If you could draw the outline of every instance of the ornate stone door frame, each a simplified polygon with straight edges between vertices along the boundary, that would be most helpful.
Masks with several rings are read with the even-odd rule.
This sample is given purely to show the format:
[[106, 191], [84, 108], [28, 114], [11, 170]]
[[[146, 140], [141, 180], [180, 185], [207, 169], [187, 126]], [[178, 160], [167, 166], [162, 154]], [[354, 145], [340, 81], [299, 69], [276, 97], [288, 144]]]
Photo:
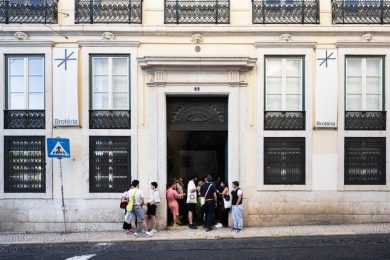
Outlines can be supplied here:
[[[166, 187], [167, 181], [167, 108], [166, 97], [171, 95], [178, 96], [182, 95], [187, 96], [199, 96], [203, 95], [212, 96], [228, 96], [228, 169], [229, 183], [235, 180], [239, 180], [240, 162], [240, 118], [241, 110], [246, 108], [240, 107], [240, 87], [247, 87], [246, 76], [246, 72], [252, 69], [256, 63], [256, 59], [245, 57], [165, 57], [144, 57], [138, 59], [139, 64], [142, 69], [146, 71], [147, 82], [146, 99], [147, 106], [146, 123], [148, 127], [148, 172], [149, 182], [157, 180], [161, 188]], [[160, 225], [164, 226], [166, 222], [166, 204], [162, 202], [159, 212]], [[164, 198], [166, 193], [161, 193]]]

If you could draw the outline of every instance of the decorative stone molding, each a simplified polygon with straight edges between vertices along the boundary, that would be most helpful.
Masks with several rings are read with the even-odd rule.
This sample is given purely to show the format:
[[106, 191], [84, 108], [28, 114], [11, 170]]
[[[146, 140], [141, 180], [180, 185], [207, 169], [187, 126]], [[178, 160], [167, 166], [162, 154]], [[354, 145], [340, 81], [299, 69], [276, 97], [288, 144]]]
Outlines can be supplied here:
[[287, 34], [282, 34], [279, 38], [280, 41], [283, 42], [289, 42], [293, 39], [292, 38], [291, 34], [285, 33]]
[[[256, 64], [257, 60], [256, 58], [242, 57], [144, 57], [138, 58], [139, 66], [148, 74], [147, 87], [162, 87], [175, 85], [178, 86], [182, 86], [187, 84], [199, 86], [216, 86], [227, 85], [231, 87], [245, 87], [249, 84], [243, 80], [245, 72], [253, 69]], [[203, 72], [199, 74], [201, 79], [197, 77], [196, 81], [191, 81], [195, 79], [186, 80], [186, 76], [182, 77], [169, 77], [169, 75], [180, 75], [193, 74], [195, 70], [195, 73]], [[203, 73], [209, 73], [209, 75], [220, 75], [216, 78], [208, 77]]]
[[21, 40], [14, 40], [10, 41], [0, 41], [0, 47], [11, 47], [9, 46], [16, 47], [27, 47], [25, 48], [32, 47], [41, 47], [39, 48], [48, 47], [53, 47], [54, 45], [55, 44], [51, 41], [35, 41], [27, 40], [29, 41]]
[[108, 41], [79, 41], [79, 46], [84, 47], [138, 47], [140, 44], [140, 42], [136, 41], [112, 41], [106, 40]]
[[197, 68], [201, 67], [217, 69], [221, 70], [230, 71], [236, 70], [242, 72], [248, 71], [253, 69], [257, 62], [257, 58], [243, 57], [175, 57], [153, 56], [146, 56], [137, 59], [139, 64], [142, 69], [152, 71], [156, 71], [161, 70], [167, 68], [177, 68], [181, 70], [185, 70], [186, 69], [191, 70], [195, 67]]
[[367, 34], [363, 34], [361, 37], [364, 41], [369, 42], [371, 42], [373, 38], [373, 34], [369, 33], [365, 33]]
[[21, 41], [24, 40], [28, 40], [29, 38], [28, 34], [24, 33], [24, 32], [19, 31], [14, 33], [14, 38], [16, 38], [16, 39]]
[[105, 40], [114, 40], [115, 38], [115, 34], [111, 32], [103, 32], [102, 35], [102, 39]]
[[154, 82], [165, 82], [166, 80], [166, 75], [165, 71], [155, 71], [154, 76]]
[[317, 44], [317, 42], [295, 42], [289, 41], [291, 42], [255, 42], [255, 44], [254, 44], [256, 48], [279, 48], [283, 47], [296, 48], [315, 48]]
[[360, 41], [358, 42], [346, 42], [340, 41], [336, 43], [336, 47], [339, 48], [374, 48], [372, 47], [381, 48], [390, 48], [390, 42], [370, 42], [369, 46], [368, 44], [367, 46], [367, 42]]
[[198, 33], [194, 34], [192, 36], [191, 42], [198, 44], [202, 42], [203, 42], [204, 39], [202, 34]]
[[166, 78], [166, 73], [167, 72], [159, 70], [161, 71], [149, 71], [149, 80], [147, 84], [150, 87], [165, 87], [167, 79]]
[[228, 73], [229, 77], [229, 81], [232, 82], [239, 82], [240, 80], [240, 76], [239, 71], [231, 71], [229, 72]]

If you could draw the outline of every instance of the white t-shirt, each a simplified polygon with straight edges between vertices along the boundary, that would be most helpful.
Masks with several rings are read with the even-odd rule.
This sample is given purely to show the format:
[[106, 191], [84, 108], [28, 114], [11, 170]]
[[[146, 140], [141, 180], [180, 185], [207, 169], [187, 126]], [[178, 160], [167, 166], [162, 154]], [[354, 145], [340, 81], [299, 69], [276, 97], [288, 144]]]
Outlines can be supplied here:
[[160, 198], [159, 192], [158, 190], [154, 190], [154, 192], [153, 190], [150, 198], [150, 202], [159, 203], [161, 201]]
[[[193, 180], [192, 180], [188, 183], [187, 190], [187, 203], [195, 203], [195, 202], [197, 198], [197, 188]], [[191, 192], [189, 191], [194, 190], [196, 191]]]
[[135, 199], [135, 201], [134, 205], [141, 205], [141, 198], [144, 198], [142, 190], [133, 188], [134, 189], [132, 189], [127, 192], [127, 196], [129, 200], [130, 200], [133, 196], [136, 191]]

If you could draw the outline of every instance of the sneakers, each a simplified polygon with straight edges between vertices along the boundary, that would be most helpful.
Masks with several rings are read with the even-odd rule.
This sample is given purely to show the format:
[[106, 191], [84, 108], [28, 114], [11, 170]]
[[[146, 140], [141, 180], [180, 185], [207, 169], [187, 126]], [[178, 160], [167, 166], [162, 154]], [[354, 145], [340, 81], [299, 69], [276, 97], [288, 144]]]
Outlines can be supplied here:
[[236, 229], [235, 232], [237, 233], [239, 233], [243, 230], [239, 229]]
[[153, 236], [153, 233], [151, 232], [145, 232], [144, 235], [145, 238], [148, 238]]
[[158, 231], [156, 229], [152, 229], [150, 232], [154, 234], [156, 234]]
[[209, 232], [213, 230], [212, 228], [206, 228], [206, 232]]
[[190, 229], [197, 229], [197, 226], [194, 224], [190, 224], [188, 225]]
[[[153, 235], [153, 233], [151, 232], [145, 232], [144, 234], [143, 232], [143, 237], [146, 238], [152, 237]], [[141, 236], [139, 234], [135, 232], [133, 235], [133, 239], [136, 239]]]
[[219, 223], [215, 225], [215, 228], [222, 228], [224, 226], [220, 223]]

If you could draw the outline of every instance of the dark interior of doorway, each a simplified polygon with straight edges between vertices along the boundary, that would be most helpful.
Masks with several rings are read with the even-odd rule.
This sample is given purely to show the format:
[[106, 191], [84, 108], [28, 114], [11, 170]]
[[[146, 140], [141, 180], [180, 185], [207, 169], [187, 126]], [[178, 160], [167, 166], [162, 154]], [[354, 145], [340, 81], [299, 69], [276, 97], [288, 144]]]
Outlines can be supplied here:
[[[228, 131], [174, 131], [170, 130], [167, 135], [168, 159], [167, 158], [168, 185], [172, 183], [174, 179], [183, 178], [185, 186], [192, 176], [197, 176], [199, 179], [211, 175], [215, 181], [218, 178], [227, 181], [228, 174], [227, 173], [227, 160], [227, 147]], [[179, 209], [180, 219], [182, 224], [187, 224], [187, 216], [186, 199], [179, 200]], [[168, 209], [168, 224], [172, 222], [172, 217]], [[197, 222], [200, 220], [198, 215]], [[199, 216], [200, 212], [197, 213]]]
[[227, 131], [168, 131], [168, 180], [172, 180], [175, 178], [182, 178], [187, 181], [193, 176], [200, 178], [210, 175], [215, 179], [220, 178], [225, 181], [227, 177]]

